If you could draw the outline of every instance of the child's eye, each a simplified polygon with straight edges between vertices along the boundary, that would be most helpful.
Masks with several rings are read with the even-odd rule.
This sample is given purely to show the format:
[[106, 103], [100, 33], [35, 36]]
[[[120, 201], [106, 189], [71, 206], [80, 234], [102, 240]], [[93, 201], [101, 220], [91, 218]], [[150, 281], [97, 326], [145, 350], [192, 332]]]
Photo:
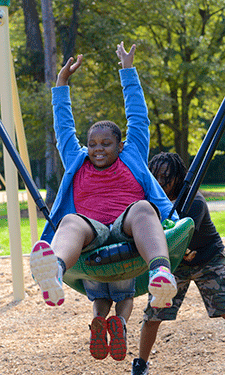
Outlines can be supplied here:
[[113, 143], [109, 140], [106, 140], [102, 142], [103, 146], [107, 147], [111, 145]]

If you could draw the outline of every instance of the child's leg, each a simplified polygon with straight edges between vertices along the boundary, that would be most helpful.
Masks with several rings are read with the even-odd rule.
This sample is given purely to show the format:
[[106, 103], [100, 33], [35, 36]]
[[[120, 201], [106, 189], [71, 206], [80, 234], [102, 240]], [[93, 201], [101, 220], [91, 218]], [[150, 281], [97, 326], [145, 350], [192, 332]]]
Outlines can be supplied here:
[[32, 273], [34, 277], [39, 284], [42, 291], [43, 297], [46, 303], [51, 306], [60, 305], [64, 302], [64, 293], [62, 287], [62, 277], [66, 270], [75, 264], [79, 257], [83, 247], [87, 246], [95, 237], [93, 229], [83, 218], [76, 215], [67, 215], [62, 220], [50, 246], [46, 241], [38, 241], [33, 247], [30, 258], [30, 264]]
[[148, 358], [151, 352], [151, 350], [154, 344], [156, 339], [159, 326], [161, 322], [162, 321], [145, 321], [142, 327], [139, 348], [139, 358], [135, 358], [133, 361], [132, 366], [132, 375], [147, 374], [145, 375], [149, 374], [149, 365]]
[[161, 256], [169, 259], [168, 249], [166, 240], [164, 232], [158, 216], [156, 212], [149, 202], [143, 200], [138, 202], [131, 206], [124, 220], [123, 227], [124, 232], [129, 236], [133, 238], [137, 248], [141, 256], [145, 261], [148, 265], [154, 258]]
[[125, 322], [128, 322], [129, 319], [133, 308], [133, 298], [127, 298], [123, 300], [116, 303], [115, 309], [116, 311], [116, 316], [121, 316], [124, 318]]
[[95, 237], [93, 230], [89, 224], [81, 217], [77, 215], [69, 214], [64, 217], [61, 221], [59, 226], [53, 238], [51, 245], [57, 257], [61, 258], [65, 263], [67, 269], [72, 268], [77, 261], [81, 253], [82, 249], [88, 245]]
[[107, 320], [108, 331], [110, 335], [109, 351], [112, 358], [118, 361], [125, 359], [127, 349], [126, 336], [126, 324], [131, 314], [133, 306], [133, 298], [135, 294], [135, 279], [130, 279], [128, 280], [123, 280], [115, 282], [109, 283], [110, 294], [112, 298], [116, 303], [115, 307], [116, 315], [109, 318]]
[[114, 301], [103, 298], [96, 298], [93, 304], [93, 314], [94, 318], [100, 316], [106, 318], [110, 311], [113, 302]]
[[109, 350], [107, 339], [107, 322], [105, 318], [108, 314], [112, 305], [112, 301], [105, 298], [98, 298], [94, 300], [93, 307], [93, 313], [94, 319], [93, 319], [90, 327], [91, 331], [90, 346], [90, 352], [92, 356], [96, 359], [100, 359], [101, 360], [107, 357]]
[[145, 201], [139, 201], [130, 207], [124, 219], [123, 227], [124, 233], [133, 238], [139, 253], [146, 262], [150, 270], [149, 290], [153, 297], [151, 304], [151, 306], [156, 308], [169, 307], [172, 305], [172, 299], [176, 294], [177, 291], [175, 278], [173, 276], [170, 272], [170, 264], [166, 238], [160, 221], [156, 212], [149, 202]]
[[133, 296], [117, 302], [115, 308], [116, 312], [116, 316], [112, 316], [109, 318], [107, 320], [108, 331], [110, 335], [109, 351], [112, 358], [118, 361], [120, 361], [124, 359], [126, 355], [127, 348], [126, 339], [126, 324], [131, 314], [133, 307]]

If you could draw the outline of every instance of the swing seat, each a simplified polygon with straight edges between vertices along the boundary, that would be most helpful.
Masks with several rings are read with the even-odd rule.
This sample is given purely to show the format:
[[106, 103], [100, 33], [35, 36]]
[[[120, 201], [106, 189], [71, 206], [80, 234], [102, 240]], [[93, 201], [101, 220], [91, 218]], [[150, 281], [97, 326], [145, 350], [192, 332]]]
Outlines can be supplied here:
[[[62, 280], [69, 286], [82, 294], [86, 295], [82, 280], [84, 279], [102, 282], [109, 282], [128, 279], [132, 278], [136, 278], [136, 290], [135, 297], [142, 295], [148, 292], [149, 273], [147, 265], [138, 252], [134, 243], [121, 242], [113, 245], [106, 246], [93, 250], [82, 253], [74, 267], [67, 270]], [[171, 266], [171, 271], [174, 272], [182, 260], [184, 255], [191, 240], [194, 230], [194, 223], [192, 219], [188, 217], [177, 221], [172, 228], [164, 229], [168, 247]]]

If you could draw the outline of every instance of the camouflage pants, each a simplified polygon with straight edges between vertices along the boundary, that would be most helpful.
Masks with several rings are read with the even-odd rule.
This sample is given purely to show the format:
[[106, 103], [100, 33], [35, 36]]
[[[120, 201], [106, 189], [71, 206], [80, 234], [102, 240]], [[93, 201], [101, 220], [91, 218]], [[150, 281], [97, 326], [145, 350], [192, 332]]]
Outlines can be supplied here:
[[149, 293], [148, 305], [144, 312], [144, 321], [153, 320], [151, 321], [166, 320], [175, 320], [179, 309], [184, 299], [191, 281], [193, 280], [197, 286], [206, 307], [209, 317], [219, 317], [225, 313], [225, 250], [223, 253], [219, 253], [212, 258], [208, 263], [198, 266], [190, 266], [182, 264], [178, 267], [174, 274], [177, 282], [178, 292], [173, 300], [173, 304], [171, 308], [156, 309], [151, 307], [150, 302], [152, 297]]

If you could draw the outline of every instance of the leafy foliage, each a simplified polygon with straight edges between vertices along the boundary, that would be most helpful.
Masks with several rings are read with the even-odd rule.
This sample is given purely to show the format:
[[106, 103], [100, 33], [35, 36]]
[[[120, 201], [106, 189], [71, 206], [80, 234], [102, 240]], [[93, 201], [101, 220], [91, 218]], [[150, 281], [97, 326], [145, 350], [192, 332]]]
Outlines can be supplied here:
[[[152, 153], [162, 150], [178, 151], [187, 162], [190, 154], [195, 154], [223, 98], [225, 75], [224, 63], [225, 55], [224, 41], [225, 29], [225, 8], [223, 0], [198, 0], [147, 0], [133, 1], [118, 0], [112, 1], [64, 0], [60, 1], [52, 0], [56, 27], [58, 71], [69, 53], [76, 56], [79, 52], [84, 54], [84, 61], [81, 68], [70, 80], [73, 109], [77, 126], [77, 133], [82, 144], [86, 143], [87, 130], [92, 123], [105, 118], [115, 121], [120, 126], [125, 137], [126, 120], [124, 115], [123, 100], [118, 75], [118, 61], [115, 51], [117, 43], [123, 40], [128, 49], [134, 41], [137, 46], [134, 63], [138, 70], [145, 94], [151, 121], [151, 143]], [[10, 24], [11, 44], [17, 76], [20, 97], [30, 156], [35, 159], [44, 157], [45, 147], [44, 137], [45, 127], [52, 128], [50, 94], [42, 85], [34, 82], [39, 72], [39, 61], [33, 61], [26, 50], [26, 41], [23, 23], [22, 0], [10, 6]], [[42, 31], [40, 0], [36, 0], [37, 7], [40, 17], [40, 26]], [[224, 150], [224, 141], [220, 142], [220, 149]]]

